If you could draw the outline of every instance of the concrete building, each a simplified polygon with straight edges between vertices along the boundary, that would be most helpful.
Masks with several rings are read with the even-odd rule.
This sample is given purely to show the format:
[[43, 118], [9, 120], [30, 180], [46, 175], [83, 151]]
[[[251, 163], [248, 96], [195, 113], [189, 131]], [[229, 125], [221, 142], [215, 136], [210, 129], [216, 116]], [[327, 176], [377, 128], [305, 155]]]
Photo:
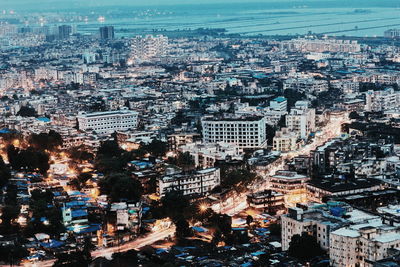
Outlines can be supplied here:
[[310, 133], [315, 131], [315, 109], [311, 108], [308, 108], [308, 101], [297, 101], [294, 108], [292, 108], [290, 112], [286, 117], [286, 125], [289, 131], [292, 131], [298, 134], [299, 137], [303, 139], [307, 139]]
[[132, 39], [132, 59], [136, 61], [146, 61], [151, 59], [157, 57], [165, 56], [168, 48], [168, 37], [161, 35], [154, 36], [148, 35], [144, 37], [138, 36]]
[[281, 96], [282, 97], [277, 97], [270, 101], [270, 108], [273, 110], [282, 112], [286, 112], [287, 110], [287, 100], [286, 98]]
[[376, 112], [382, 111], [399, 108], [400, 104], [400, 92], [394, 91], [394, 89], [392, 88], [388, 88], [382, 91], [375, 91], [369, 90], [369, 91], [365, 93], [366, 97], [365, 111], [369, 111]]
[[99, 134], [108, 134], [112, 133], [116, 131], [122, 131], [131, 130], [136, 128], [138, 123], [138, 112], [129, 110], [117, 110], [119, 111], [95, 112], [97, 113], [82, 114], [77, 116], [78, 124], [79, 129], [83, 131], [93, 131]]
[[266, 135], [266, 125], [265, 118], [256, 116], [252, 117], [223, 118], [204, 117], [202, 120], [203, 138], [204, 143], [215, 143], [222, 142], [235, 144], [241, 148], [257, 148], [265, 146], [267, 138]]
[[266, 212], [271, 213], [280, 211], [285, 209], [284, 196], [282, 193], [277, 192], [270, 190], [265, 190], [247, 195], [247, 202], [249, 206], [253, 208], [266, 210]]
[[276, 133], [273, 139], [273, 150], [283, 152], [295, 151], [298, 147], [298, 141], [297, 143], [298, 138], [298, 134], [292, 131], [289, 131], [288, 128], [281, 128], [281, 130], [276, 132]]
[[[332, 241], [331, 236], [334, 231], [349, 225], [374, 224], [382, 223], [380, 217], [353, 208], [343, 203], [329, 202], [326, 204], [316, 205], [307, 207], [306, 210], [296, 207], [287, 209], [289, 213], [281, 216], [282, 226], [282, 250], [288, 250], [293, 235], [301, 235], [304, 233], [315, 237], [321, 248], [327, 251], [330, 250]], [[346, 215], [344, 219], [342, 215]]]
[[208, 168], [213, 167], [217, 160], [228, 160], [226, 159], [235, 160], [243, 160], [243, 150], [237, 146], [232, 144], [220, 142], [215, 144], [209, 143], [205, 144], [199, 143], [190, 143], [180, 147], [179, 151], [184, 152], [182, 153], [188, 152], [193, 158], [196, 167]]
[[104, 26], [99, 28], [100, 39], [105, 40], [115, 39], [114, 38], [114, 27], [112, 26]]
[[359, 266], [370, 267], [374, 266], [373, 262], [383, 259], [389, 256], [390, 249], [400, 249], [400, 230], [396, 227], [382, 224], [381, 222], [377, 221], [377, 222], [353, 225], [341, 228], [331, 232], [329, 240], [329, 248], [330, 266], [337, 267], [354, 267]]
[[206, 195], [214, 188], [220, 184], [220, 168], [209, 168], [207, 169], [199, 170], [192, 173], [185, 174], [180, 172], [178, 173], [171, 173], [166, 175], [162, 177], [157, 180], [157, 192], [160, 197], [164, 197], [166, 193], [170, 191], [180, 191], [184, 195]]

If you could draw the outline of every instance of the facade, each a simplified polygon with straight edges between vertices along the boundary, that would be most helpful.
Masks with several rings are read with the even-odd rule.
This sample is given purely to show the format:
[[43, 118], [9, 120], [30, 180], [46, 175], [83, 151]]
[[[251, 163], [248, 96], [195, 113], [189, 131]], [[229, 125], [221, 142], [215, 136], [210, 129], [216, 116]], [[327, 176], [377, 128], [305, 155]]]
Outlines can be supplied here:
[[326, 39], [315, 39], [297, 38], [299, 39], [294, 39], [287, 41], [281, 42], [280, 47], [282, 49], [286, 49], [290, 51], [307, 52], [342, 52], [355, 53], [361, 51], [361, 46], [355, 41], [346, 40]]
[[277, 212], [285, 209], [284, 200], [284, 195], [281, 193], [275, 192], [271, 190], [264, 190], [258, 192], [247, 195], [247, 202], [249, 206], [253, 208], [266, 210], [269, 213], [273, 212]]
[[207, 168], [214, 167], [215, 162], [218, 160], [228, 160], [226, 159], [235, 160], [243, 160], [243, 149], [242, 149], [235, 145], [221, 142], [216, 144], [209, 143], [205, 144], [197, 143], [191, 143], [183, 146], [178, 150], [184, 153], [187, 152], [192, 156], [196, 167]]
[[388, 257], [391, 249], [399, 250], [400, 246], [400, 231], [395, 227], [379, 223], [369, 223], [340, 228], [334, 231], [330, 234], [330, 245], [329, 250], [330, 266], [337, 267], [354, 267], [359, 266], [372, 267], [374, 262]]
[[141, 224], [142, 210], [142, 202], [132, 203], [121, 202], [119, 203], [112, 203], [109, 211], [112, 216], [114, 220], [112, 220], [115, 225], [114, 229], [120, 230], [121, 231], [126, 229], [130, 230], [134, 232], [138, 232], [140, 228]]
[[222, 142], [234, 144], [242, 148], [257, 148], [265, 146], [267, 138], [266, 135], [266, 125], [265, 118], [261, 117], [249, 117], [227, 118], [223, 118], [219, 119], [215, 118], [206, 118], [208, 117], [202, 119], [203, 139], [204, 143], [215, 143]]
[[157, 57], [165, 56], [168, 48], [168, 37], [161, 35], [154, 36], [148, 35], [144, 37], [140, 36], [136, 36], [132, 41], [132, 59], [140, 61], [145, 61]]
[[400, 29], [390, 29], [384, 32], [384, 37], [387, 38], [399, 38], [400, 36]]
[[197, 133], [173, 133], [175, 134], [168, 135], [168, 143], [170, 150], [176, 151], [182, 146], [193, 143], [200, 140], [201, 138], [199, 134]]
[[277, 171], [275, 175], [269, 177], [269, 180], [270, 188], [275, 191], [283, 193], [283, 194], [287, 194], [297, 190], [303, 190], [306, 188], [306, 184], [310, 179], [310, 178], [304, 175], [296, 174], [298, 173], [290, 171], [286, 171], [280, 170], [282, 171]]
[[309, 210], [305, 211], [300, 208], [289, 208], [288, 212], [289, 213], [281, 216], [282, 228], [281, 236], [282, 238], [282, 250], [284, 251], [288, 250], [292, 236], [298, 234], [306, 233], [317, 238], [317, 241], [323, 249], [327, 250], [329, 247], [329, 236], [330, 232], [337, 229], [345, 223], [345, 220], [339, 217], [335, 217], [321, 210]]
[[400, 93], [393, 90], [395, 89], [392, 88], [388, 88], [382, 91], [371, 91], [366, 92], [366, 99], [365, 110], [368, 111], [376, 112], [399, 108], [400, 104]]
[[294, 132], [288, 130], [288, 128], [281, 128], [281, 130], [276, 132], [276, 133], [273, 139], [273, 150], [283, 152], [295, 151], [298, 147], [298, 135]]
[[104, 26], [99, 28], [100, 39], [105, 40], [114, 39], [114, 27], [112, 26]]
[[277, 111], [286, 112], [287, 110], [287, 100], [286, 98], [281, 96], [282, 97], [277, 97], [270, 101], [270, 108], [273, 110]]
[[83, 131], [94, 131], [99, 134], [107, 134], [112, 133], [116, 131], [124, 131], [136, 128], [138, 123], [138, 112], [133, 111], [129, 110], [117, 110], [119, 111], [95, 112], [97, 113], [82, 114], [77, 116], [78, 124], [79, 129]]
[[184, 195], [206, 195], [214, 188], [220, 184], [220, 168], [207, 168], [209, 169], [199, 170], [192, 173], [185, 174], [183, 173], [172, 173], [165, 176], [157, 180], [157, 192], [160, 197], [164, 197], [166, 193], [170, 191], [180, 191]]
[[292, 131], [298, 134], [299, 137], [303, 139], [307, 139], [311, 132], [315, 132], [315, 109], [308, 108], [308, 103], [305, 101], [297, 101], [294, 108], [292, 108], [290, 112], [286, 117], [286, 125], [289, 131]]

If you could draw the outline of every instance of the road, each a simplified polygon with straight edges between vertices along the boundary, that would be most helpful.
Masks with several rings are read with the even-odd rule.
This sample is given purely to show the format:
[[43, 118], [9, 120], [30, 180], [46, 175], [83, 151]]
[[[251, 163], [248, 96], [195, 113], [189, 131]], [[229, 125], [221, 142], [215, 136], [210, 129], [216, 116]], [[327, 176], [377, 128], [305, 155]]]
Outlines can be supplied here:
[[[170, 236], [174, 236], [175, 232], [175, 227], [173, 224], [171, 227], [166, 229], [151, 233], [143, 237], [138, 238], [134, 240], [115, 247], [103, 248], [91, 252], [92, 258], [103, 257], [110, 258], [113, 253], [124, 252], [133, 249], [138, 249], [148, 245], [150, 245], [160, 240], [162, 240]], [[53, 260], [40, 261], [33, 263], [26, 263], [21, 266], [25, 266], [50, 267], [54, 265], [55, 259], [51, 259]]]
[[[232, 216], [239, 213], [247, 208], [246, 195], [254, 190], [262, 190], [266, 188], [267, 184], [265, 178], [276, 173], [276, 171], [281, 170], [284, 168], [285, 161], [301, 155], [309, 155], [312, 150], [330, 140], [340, 135], [341, 129], [341, 125], [347, 121], [348, 115], [347, 113], [340, 117], [331, 119], [326, 126], [321, 129], [321, 134], [316, 137], [313, 143], [307, 145], [297, 151], [282, 154], [280, 158], [271, 164], [270, 168], [261, 174], [264, 179], [256, 182], [245, 192], [238, 194], [237, 193], [223, 202], [218, 202], [213, 204], [212, 207], [216, 212], [224, 213]], [[170, 228], [148, 234], [148, 235], [123, 244], [117, 247], [103, 248], [93, 251], [92, 258], [105, 257], [109, 258], [114, 253], [127, 251], [133, 249], [137, 249], [154, 243], [158, 241], [174, 235], [176, 227], [172, 226]], [[54, 264], [55, 260], [48, 260], [46, 261], [40, 261], [33, 264], [26, 264], [23, 266], [38, 266], [49, 267]]]
[[309, 155], [311, 151], [322, 145], [333, 138], [340, 136], [342, 124], [347, 122], [348, 114], [344, 113], [343, 115], [334, 117], [322, 128], [319, 135], [315, 137], [314, 142], [303, 147], [296, 151], [282, 154], [281, 157], [271, 164], [269, 169], [259, 174], [264, 178], [260, 181], [257, 181], [249, 187], [247, 191], [239, 194], [235, 194], [224, 201], [214, 203], [211, 207], [216, 212], [224, 213], [232, 216], [239, 213], [247, 208], [246, 195], [253, 191], [260, 191], [267, 188], [267, 184], [266, 177], [273, 175], [278, 171], [283, 170], [286, 161], [301, 155]]

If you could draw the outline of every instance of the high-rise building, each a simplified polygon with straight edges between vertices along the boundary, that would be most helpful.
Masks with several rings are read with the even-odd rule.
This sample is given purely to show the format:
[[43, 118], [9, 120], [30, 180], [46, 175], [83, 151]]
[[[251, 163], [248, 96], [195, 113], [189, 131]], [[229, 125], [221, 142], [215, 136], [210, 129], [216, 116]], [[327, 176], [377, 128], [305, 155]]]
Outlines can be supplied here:
[[292, 108], [290, 112], [286, 117], [286, 125], [289, 130], [294, 132], [298, 134], [301, 139], [307, 139], [310, 133], [315, 131], [315, 109], [311, 108], [308, 108], [308, 101], [297, 101], [294, 108]]
[[251, 116], [249, 117], [221, 118], [206, 117], [202, 119], [203, 139], [204, 143], [215, 143], [222, 142], [234, 144], [241, 148], [254, 148], [265, 147], [267, 138], [266, 135], [266, 122], [264, 117], [258, 116]]
[[72, 26], [68, 25], [62, 25], [58, 27], [58, 33], [59, 39], [68, 39], [69, 37], [72, 33]]
[[114, 27], [112, 26], [104, 26], [99, 28], [100, 38], [100, 39], [105, 40], [115, 39], [114, 38]]
[[400, 29], [390, 29], [384, 32], [384, 37], [389, 38], [399, 38], [400, 36]]
[[161, 35], [154, 36], [148, 35], [144, 37], [140, 36], [136, 36], [132, 41], [132, 59], [136, 61], [144, 61], [148, 60], [152, 58], [163, 56], [166, 54], [168, 46], [168, 37]]

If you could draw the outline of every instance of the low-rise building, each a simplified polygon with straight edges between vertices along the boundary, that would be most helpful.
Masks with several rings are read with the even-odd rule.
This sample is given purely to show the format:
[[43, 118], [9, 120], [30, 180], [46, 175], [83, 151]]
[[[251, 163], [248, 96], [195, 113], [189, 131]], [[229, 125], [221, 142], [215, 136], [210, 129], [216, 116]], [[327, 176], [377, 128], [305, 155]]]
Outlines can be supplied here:
[[131, 130], [136, 128], [138, 123], [138, 112], [129, 110], [120, 110], [116, 111], [112, 111], [83, 114], [77, 116], [78, 124], [79, 129], [83, 131], [93, 131], [99, 134], [108, 134], [112, 133], [116, 131], [122, 131]]
[[157, 180], [157, 192], [160, 197], [163, 197], [167, 192], [172, 191], [178, 191], [185, 195], [206, 195], [210, 193], [212, 189], [219, 185], [220, 185], [220, 168], [209, 168], [207, 169], [200, 170], [190, 173], [180, 173], [182, 172], [168, 174], [164, 176]]

